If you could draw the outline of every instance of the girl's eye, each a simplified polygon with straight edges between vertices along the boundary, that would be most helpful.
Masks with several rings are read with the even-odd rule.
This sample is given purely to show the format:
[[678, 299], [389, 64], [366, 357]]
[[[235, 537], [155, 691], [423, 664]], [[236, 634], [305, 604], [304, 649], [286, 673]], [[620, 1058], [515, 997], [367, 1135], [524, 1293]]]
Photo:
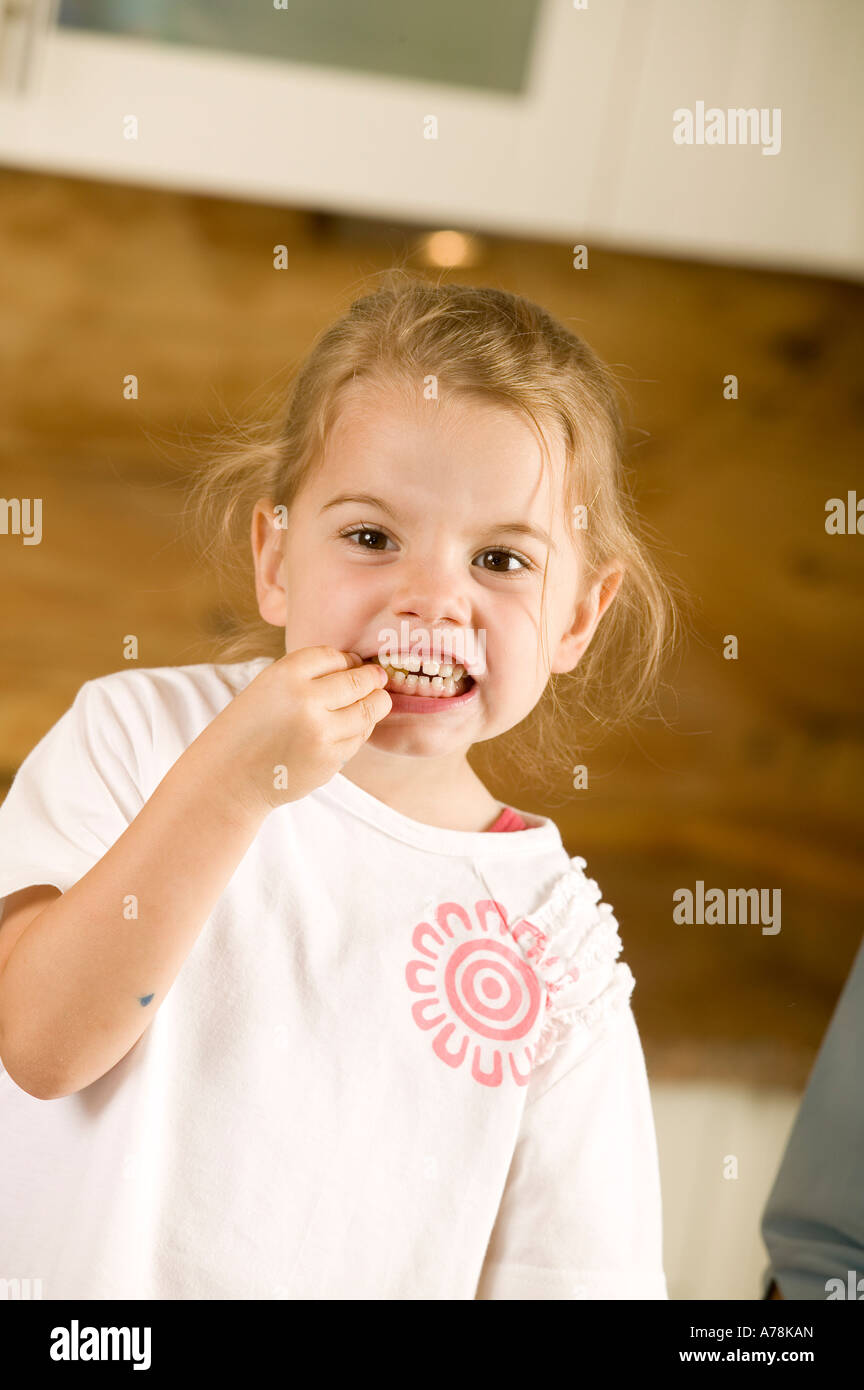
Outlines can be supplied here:
[[519, 568], [515, 569], [492, 567], [491, 572], [500, 574], [513, 575], [518, 573], [522, 570], [529, 570], [534, 567], [531, 562], [513, 550], [497, 548], [483, 552], [479, 558], [485, 559], [490, 556], [502, 556], [506, 559], [513, 559], [519, 562]]
[[380, 538], [386, 542], [389, 538], [384, 533], [373, 528], [363, 527], [355, 527], [353, 530], [345, 531], [338, 533], [346, 539], [356, 536], [362, 537], [364, 541], [355, 545], [354, 548], [364, 548], [372, 550], [378, 550], [382, 548], [375, 545], [369, 545], [365, 544], [366, 538], [371, 537]]
[[[358, 526], [339, 533], [340, 537], [353, 542], [353, 548], [382, 552], [390, 538], [383, 532], [375, 528]], [[517, 574], [523, 570], [531, 570], [535, 567], [530, 560], [514, 551], [504, 548], [494, 548], [481, 553], [477, 558], [485, 560], [489, 557], [504, 557], [505, 561], [513, 559], [519, 563], [517, 568], [502, 567], [498, 565], [482, 566], [484, 568], [490, 568], [490, 572], [508, 576]], [[385, 546], [378, 545], [375, 541], [383, 541]], [[359, 538], [355, 543], [353, 538]], [[371, 540], [372, 544], [367, 543]]]

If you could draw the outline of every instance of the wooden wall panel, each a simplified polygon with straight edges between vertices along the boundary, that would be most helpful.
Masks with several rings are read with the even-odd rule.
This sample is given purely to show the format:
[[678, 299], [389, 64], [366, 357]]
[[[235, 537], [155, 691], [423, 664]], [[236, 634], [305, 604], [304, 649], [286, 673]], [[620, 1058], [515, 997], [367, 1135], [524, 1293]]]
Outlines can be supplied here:
[[[592, 751], [589, 790], [574, 793], [566, 778], [525, 787], [499, 762], [490, 767], [494, 794], [556, 817], [571, 853], [582, 854], [615, 909], [637, 985], [633, 1004], [654, 1076], [732, 1076], [802, 1086], [862, 934], [862, 537], [825, 535], [824, 501], [861, 485], [863, 290], [837, 281], [590, 250], [590, 270], [574, 272], [567, 245], [488, 239], [480, 265], [452, 278], [504, 286], [536, 299], [581, 331], [627, 382], [637, 445], [631, 455], [642, 512], [661, 538], [664, 561], [696, 597], [695, 629], [670, 680], [665, 715]], [[181, 473], [170, 455], [170, 438], [207, 430], [295, 360], [366, 279], [412, 246], [410, 233], [286, 209], [0, 170], [0, 329], [2, 493], [44, 498], [43, 544], [0, 535], [4, 603], [0, 663], [0, 789], [86, 679], [123, 667], [122, 637], [135, 632], [145, 667], [213, 659], [219, 596], [183, 538]], [[782, 888], [782, 931], [765, 937], [757, 926], [679, 926], [672, 923], [672, 892], [700, 879], [708, 886]], [[140, 401], [122, 400], [122, 377], [132, 371], [141, 379]], [[740, 660], [722, 660], [722, 638], [731, 631], [740, 637]], [[732, 371], [740, 378], [740, 400], [723, 400], [722, 378]], [[272, 246], [289, 246], [289, 270], [272, 270]]]

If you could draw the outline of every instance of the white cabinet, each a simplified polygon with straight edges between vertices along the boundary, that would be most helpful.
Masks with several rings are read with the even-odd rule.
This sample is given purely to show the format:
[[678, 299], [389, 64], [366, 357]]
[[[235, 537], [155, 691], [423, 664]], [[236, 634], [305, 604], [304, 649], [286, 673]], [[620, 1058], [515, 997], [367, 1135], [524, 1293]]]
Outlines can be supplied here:
[[[24, 91], [13, 90], [8, 42], [0, 107], [0, 161], [11, 165], [441, 226], [559, 240], [564, 255], [577, 243], [861, 277], [864, 266], [864, 196], [860, 174], [861, 90], [858, 74], [864, 29], [864, 5], [855, 0], [588, 0], [584, 10], [567, 0], [537, 0], [536, 15], [523, 8], [524, 63], [513, 59], [518, 30], [501, 36], [501, 48], [481, 63], [448, 58], [448, 45], [496, 43], [495, 25], [478, 24], [471, 0], [462, 0], [463, 26], [447, 11], [441, 42], [424, 55], [410, 23], [394, 47], [391, 0], [353, 7], [360, 28], [381, 12], [383, 72], [369, 72], [370, 32], [343, 36], [342, 67], [227, 50], [211, 32], [206, 46], [71, 27], [57, 21], [55, 0], [15, 0], [17, 18], [8, 19], [7, 40], [32, 7], [38, 61]], [[673, 142], [674, 111], [704, 107], [780, 110], [782, 143], [777, 155], [765, 156], [757, 145], [680, 145]], [[212, 27], [234, 7], [245, 24], [243, 0], [176, 0], [164, 13], [207, 13]], [[135, 0], [125, 12], [157, 15], [160, 0]], [[399, 42], [412, 75], [399, 76]], [[445, 6], [421, 6], [427, 22]]]

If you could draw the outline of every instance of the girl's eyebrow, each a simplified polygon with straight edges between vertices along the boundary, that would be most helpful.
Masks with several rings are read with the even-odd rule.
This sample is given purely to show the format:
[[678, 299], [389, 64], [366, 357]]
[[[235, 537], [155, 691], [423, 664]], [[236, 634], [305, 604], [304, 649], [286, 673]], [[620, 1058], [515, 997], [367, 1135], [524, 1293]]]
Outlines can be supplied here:
[[[508, 532], [529, 535], [549, 547], [551, 551], [556, 552], [557, 548], [548, 532], [542, 527], [522, 521], [514, 521], [491, 525], [488, 529], [497, 532]], [[347, 502], [358, 503], [377, 508], [397, 520], [397, 515], [393, 508], [383, 500], [367, 494], [340, 494], [323, 505], [319, 513]]]
[[500, 523], [490, 528], [495, 531], [523, 534], [531, 536], [547, 546], [552, 552], [557, 552], [557, 547], [548, 532], [543, 528], [530, 523], [516, 521]]
[[387, 503], [382, 500], [366, 494], [340, 494], [324, 504], [320, 510], [319, 515], [328, 509], [348, 502], [359, 503], [378, 508], [397, 520], [396, 513]]

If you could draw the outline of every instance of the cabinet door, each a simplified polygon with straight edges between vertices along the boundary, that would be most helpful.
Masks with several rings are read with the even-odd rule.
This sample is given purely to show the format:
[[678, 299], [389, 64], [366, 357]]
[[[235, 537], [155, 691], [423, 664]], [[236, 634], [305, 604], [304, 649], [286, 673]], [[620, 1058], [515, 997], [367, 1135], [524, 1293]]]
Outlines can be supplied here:
[[[857, 0], [646, 0], [417, 0], [261, 0], [19, 0], [0, 8], [0, 160], [8, 164], [402, 221], [557, 240], [566, 256], [579, 244], [861, 276], [864, 265], [864, 210], [859, 187], [856, 143], [862, 92], [855, 65], [864, 39], [864, 6]], [[673, 140], [674, 112], [699, 107], [776, 112], [777, 152], [739, 143], [681, 145]]]

